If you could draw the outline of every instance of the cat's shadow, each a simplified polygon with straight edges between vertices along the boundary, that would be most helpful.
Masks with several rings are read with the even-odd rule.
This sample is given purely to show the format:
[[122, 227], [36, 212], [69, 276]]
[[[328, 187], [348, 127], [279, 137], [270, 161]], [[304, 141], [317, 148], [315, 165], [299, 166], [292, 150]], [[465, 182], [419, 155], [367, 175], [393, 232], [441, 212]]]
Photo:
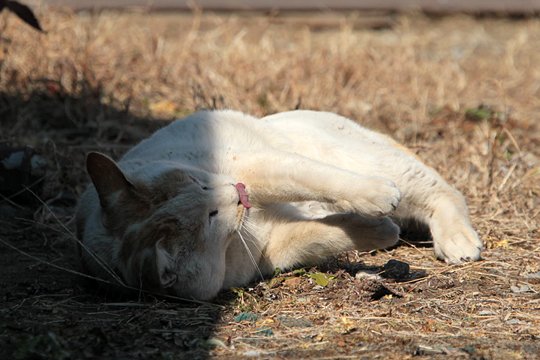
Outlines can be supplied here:
[[[199, 302], [132, 291], [117, 292], [114, 288], [101, 286], [73, 273], [81, 271], [72, 218], [78, 198], [89, 182], [84, 165], [88, 151], [104, 151], [117, 159], [133, 145], [181, 115], [181, 110], [169, 118], [160, 118], [132, 112], [130, 101], [120, 102], [103, 93], [101, 88], [83, 80], [74, 89], [64, 90], [59, 82], [37, 79], [30, 92], [17, 92], [17, 89], [0, 91], [0, 141], [6, 149], [6, 156], [22, 147], [29, 147], [45, 160], [45, 173], [36, 178], [30, 176], [31, 168], [23, 164], [13, 172], [0, 167], [0, 224], [3, 238], [20, 252], [2, 247], [13, 260], [4, 264], [7, 273], [20, 276], [3, 276], [0, 280], [13, 303], [26, 303], [24, 307], [16, 306], [14, 310], [20, 321], [33, 324], [34, 331], [61, 337], [62, 341], [58, 346], [75, 358], [90, 357], [120, 358], [153, 357], [159, 352], [163, 358], [192, 357], [198, 359], [208, 358], [215, 342], [210, 341], [224, 310], [235, 298], [230, 294], [224, 294], [212, 303]], [[49, 296], [69, 297], [55, 305], [55, 313], [48, 316], [43, 314], [40, 301], [27, 302], [26, 295], [17, 290], [33, 282], [39, 282], [39, 288]], [[26, 255], [50, 264], [33, 270], [26, 267], [28, 260]], [[197, 108], [210, 107], [203, 98]], [[15, 349], [3, 349], [9, 353]], [[21, 236], [22, 228], [26, 236]]]

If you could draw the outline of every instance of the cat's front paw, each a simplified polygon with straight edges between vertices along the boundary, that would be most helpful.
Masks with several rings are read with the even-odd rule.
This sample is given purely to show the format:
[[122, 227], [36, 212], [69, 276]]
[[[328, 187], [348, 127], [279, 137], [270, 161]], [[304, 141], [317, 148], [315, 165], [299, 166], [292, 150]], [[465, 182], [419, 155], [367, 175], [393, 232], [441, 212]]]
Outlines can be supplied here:
[[351, 201], [355, 211], [360, 214], [378, 217], [384, 216], [389, 214], [395, 210], [399, 204], [401, 198], [401, 194], [398, 188], [392, 181], [379, 178], [374, 179], [360, 190], [359, 196]]
[[434, 238], [434, 250], [438, 258], [452, 264], [458, 264], [467, 261], [472, 261], [479, 260], [480, 258], [483, 247], [482, 242], [474, 230], [469, 225], [458, 225], [454, 224], [454, 225]]

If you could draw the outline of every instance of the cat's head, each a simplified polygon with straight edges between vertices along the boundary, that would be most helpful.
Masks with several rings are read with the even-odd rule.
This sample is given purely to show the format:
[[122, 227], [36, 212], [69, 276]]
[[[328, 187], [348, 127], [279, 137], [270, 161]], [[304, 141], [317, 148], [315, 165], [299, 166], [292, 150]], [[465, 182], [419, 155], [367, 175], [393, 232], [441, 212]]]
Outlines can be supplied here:
[[232, 179], [166, 162], [155, 162], [145, 166], [139, 166], [137, 171], [123, 171], [111, 158], [99, 153], [90, 153], [87, 158], [87, 169], [99, 198], [101, 221], [109, 239], [113, 243], [112, 258], [118, 271], [128, 286], [190, 298], [208, 299], [216, 295], [221, 288], [225, 274], [225, 255], [228, 244], [246, 214], [246, 210], [239, 201], [239, 196]]

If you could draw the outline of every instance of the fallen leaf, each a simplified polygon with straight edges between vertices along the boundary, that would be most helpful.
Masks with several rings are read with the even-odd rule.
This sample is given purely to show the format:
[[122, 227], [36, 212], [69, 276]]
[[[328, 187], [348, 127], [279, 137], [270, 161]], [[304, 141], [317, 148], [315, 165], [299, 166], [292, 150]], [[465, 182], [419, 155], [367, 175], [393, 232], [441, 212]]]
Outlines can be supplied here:
[[280, 323], [282, 326], [289, 327], [299, 327], [301, 328], [310, 327], [314, 326], [312, 322], [306, 319], [300, 318], [295, 318], [287, 316], [282, 315], [277, 317], [277, 319]]
[[414, 352], [415, 357], [416, 356], [425, 356], [443, 354], [448, 354], [448, 349], [442, 346], [434, 346], [422, 345], [418, 345], [418, 346]]
[[493, 243], [493, 248], [508, 248], [509, 246], [509, 241], [506, 239]]
[[315, 273], [306, 273], [308, 274], [306, 275], [315, 281], [317, 285], [324, 287], [328, 286], [330, 280], [334, 279], [335, 277], [331, 275], [324, 274], [324, 273], [317, 272]]
[[168, 100], [162, 100], [157, 102], [149, 104], [150, 109], [153, 113], [157, 114], [164, 115], [173, 115], [176, 110], [176, 104]]
[[356, 326], [355, 322], [350, 319], [346, 317], [341, 317], [340, 319], [342, 327], [343, 327], [344, 331], [342, 331], [342, 334], [347, 334], [355, 330], [356, 330], [357, 326]]
[[241, 313], [234, 317], [234, 321], [238, 322], [247, 321], [256, 321], [259, 317], [258, 315], [250, 312], [241, 312]]
[[520, 293], [533, 292], [529, 285], [523, 285], [519, 286], [511, 286], [511, 288], [512, 292], [516, 293]]
[[281, 277], [275, 277], [271, 279], [270, 278], [269, 285], [270, 288], [274, 288], [281, 284], [285, 281], [285, 278]]
[[493, 116], [493, 111], [490, 109], [483, 106], [480, 106], [476, 108], [470, 108], [465, 111], [465, 114], [467, 119], [477, 121], [484, 120], [488, 119]]
[[483, 316], [496, 315], [496, 312], [489, 310], [482, 310], [478, 312], [479, 317], [480, 316]]
[[540, 279], [540, 271], [539, 271], [532, 273], [528, 273], [524, 274], [524, 277], [530, 279]]
[[300, 277], [289, 277], [284, 280], [284, 285], [288, 286], [289, 287], [296, 287], [300, 285], [302, 280], [301, 279]]

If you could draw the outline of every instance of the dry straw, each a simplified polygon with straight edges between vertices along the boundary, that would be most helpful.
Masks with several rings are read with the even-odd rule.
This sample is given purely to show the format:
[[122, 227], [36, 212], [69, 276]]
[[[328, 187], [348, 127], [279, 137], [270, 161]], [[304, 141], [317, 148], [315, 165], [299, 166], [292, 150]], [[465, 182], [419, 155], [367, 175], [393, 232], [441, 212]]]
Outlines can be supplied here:
[[[391, 28], [375, 30], [358, 27], [358, 16], [327, 14], [333, 26], [321, 29], [299, 16], [288, 22], [262, 16], [196, 14], [88, 13], [74, 14], [43, 9], [37, 12], [48, 35], [39, 34], [23, 26], [18, 19], [0, 14], [0, 139], [38, 147], [58, 166], [49, 175], [42, 195], [46, 201], [66, 192], [80, 194], [86, 181], [82, 164], [85, 150], [96, 149], [118, 155], [157, 126], [156, 119], [171, 119], [201, 108], [232, 108], [259, 115], [301, 107], [338, 112], [393, 136], [410, 147], [466, 195], [475, 225], [486, 244], [485, 261], [461, 266], [448, 266], [433, 259], [431, 249], [404, 246], [372, 255], [349, 254], [349, 261], [361, 261], [366, 265], [381, 266], [392, 257], [410, 263], [414, 271], [425, 270], [428, 276], [410, 282], [385, 284], [393, 293], [370, 303], [360, 280], [340, 271], [327, 287], [317, 287], [309, 277], [286, 276], [283, 282], [259, 284], [255, 289], [238, 290], [236, 299], [224, 311], [212, 336], [220, 340], [213, 353], [234, 357], [239, 355], [340, 357], [355, 351], [357, 355], [378, 353], [391, 358], [418, 355], [448, 354], [458, 357], [473, 353], [488, 358], [531, 357], [540, 328], [539, 303], [540, 242], [539, 236], [540, 153], [540, 21], [534, 18], [517, 21], [455, 17], [432, 20], [420, 16], [387, 18]], [[237, 323], [232, 318], [242, 310], [259, 314], [259, 321]], [[285, 327], [283, 317], [308, 319], [310, 327]], [[33, 247], [32, 256], [47, 257], [46, 250]], [[13, 245], [14, 234], [7, 232], [1, 238]], [[161, 334], [163, 330], [152, 328], [151, 334]], [[29, 231], [46, 231], [41, 226]]]

